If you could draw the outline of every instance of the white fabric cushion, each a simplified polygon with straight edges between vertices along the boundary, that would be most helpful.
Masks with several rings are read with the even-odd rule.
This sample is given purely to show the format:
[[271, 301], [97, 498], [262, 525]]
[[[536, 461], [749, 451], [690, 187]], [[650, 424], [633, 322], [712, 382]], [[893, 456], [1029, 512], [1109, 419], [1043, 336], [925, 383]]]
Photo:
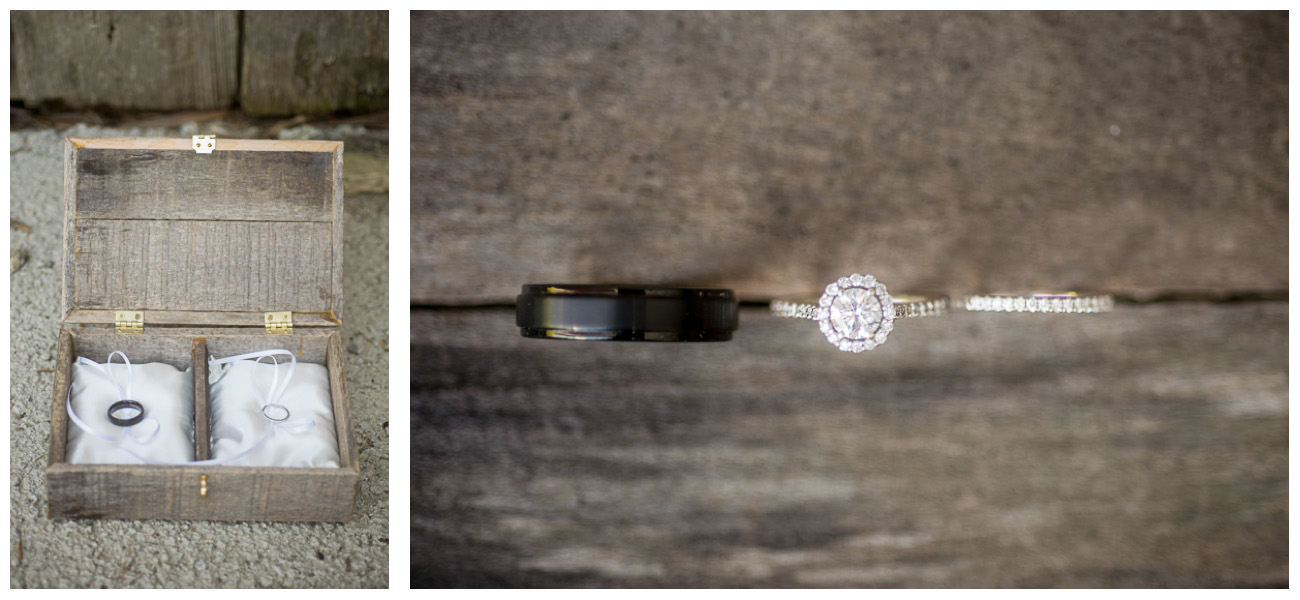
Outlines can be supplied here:
[[[118, 464], [146, 464], [144, 460], [127, 453], [124, 449], [148, 460], [171, 463], [194, 461], [194, 428], [193, 377], [190, 370], [181, 371], [165, 363], [131, 364], [132, 386], [129, 399], [136, 400], [144, 406], [146, 420], [153, 419], [158, 423], [158, 434], [146, 443], [141, 443], [130, 434], [118, 442], [109, 441], [86, 432], [74, 423], [68, 423], [65, 461], [73, 463]], [[127, 366], [120, 361], [98, 366], [74, 363], [72, 370], [71, 401], [73, 412], [98, 435], [114, 438], [121, 436], [124, 429], [111, 423], [107, 415], [108, 408], [120, 399], [118, 389], [100, 367], [108, 368], [118, 384], [124, 387], [127, 383]], [[133, 427], [149, 427], [145, 422]]]
[[[250, 466], [269, 466], [338, 467], [340, 461], [327, 370], [323, 365], [298, 362], [283, 394], [276, 403], [290, 410], [289, 421], [307, 418], [315, 419], [315, 426], [304, 432], [294, 432], [277, 426], [266, 442], [249, 455], [223, 464]], [[274, 425], [263, 416], [258, 393], [268, 394], [275, 368], [279, 370], [280, 377], [286, 376], [290, 366], [287, 361], [275, 366], [268, 361], [240, 360], [212, 367], [210, 400], [212, 459], [221, 460], [238, 455], [259, 442]]]

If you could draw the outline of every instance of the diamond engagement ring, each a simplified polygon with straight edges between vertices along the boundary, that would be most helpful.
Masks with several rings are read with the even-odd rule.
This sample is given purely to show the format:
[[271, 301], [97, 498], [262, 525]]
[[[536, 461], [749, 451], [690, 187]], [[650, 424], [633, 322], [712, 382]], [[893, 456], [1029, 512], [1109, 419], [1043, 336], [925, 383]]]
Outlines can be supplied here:
[[965, 308], [969, 311], [994, 312], [1061, 313], [1104, 313], [1113, 310], [1114, 299], [1110, 294], [1100, 294], [1082, 295], [1075, 292], [1035, 292], [1027, 294], [984, 294], [971, 296], [966, 299]]
[[944, 297], [932, 298], [913, 296], [891, 296], [884, 285], [870, 275], [853, 274], [828, 285], [816, 305], [777, 300], [769, 305], [774, 316], [786, 318], [800, 318], [816, 320], [830, 343], [843, 351], [860, 352], [872, 349], [886, 341], [895, 319], [942, 315], [948, 310], [948, 299]]

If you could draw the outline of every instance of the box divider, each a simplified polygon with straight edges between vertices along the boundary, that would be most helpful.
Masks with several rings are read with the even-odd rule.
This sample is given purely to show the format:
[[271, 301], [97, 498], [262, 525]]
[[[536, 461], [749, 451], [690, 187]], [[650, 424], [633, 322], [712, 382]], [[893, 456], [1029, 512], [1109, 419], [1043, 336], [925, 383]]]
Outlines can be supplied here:
[[208, 396], [208, 352], [206, 338], [199, 337], [194, 339], [192, 349], [192, 358], [194, 381], [195, 460], [206, 460], [210, 458], [211, 447], [210, 434], [210, 422]]

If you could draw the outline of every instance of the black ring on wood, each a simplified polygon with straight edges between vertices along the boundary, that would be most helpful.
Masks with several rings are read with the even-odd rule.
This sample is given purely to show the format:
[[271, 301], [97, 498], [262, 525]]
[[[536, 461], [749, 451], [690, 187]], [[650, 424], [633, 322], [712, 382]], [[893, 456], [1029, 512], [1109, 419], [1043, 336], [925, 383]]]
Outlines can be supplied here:
[[517, 298], [516, 323], [524, 337], [592, 341], [659, 341], [678, 342], [730, 340], [738, 324], [738, 305], [734, 293], [727, 289], [653, 287], [626, 285], [548, 284], [527, 284]]
[[[143, 420], [144, 416], [144, 407], [140, 402], [130, 399], [117, 401], [109, 407], [107, 411], [108, 420], [113, 424], [120, 427], [126, 427], [137, 424]], [[116, 416], [118, 412], [124, 410], [134, 410], [135, 414], [129, 417], [123, 418]]]

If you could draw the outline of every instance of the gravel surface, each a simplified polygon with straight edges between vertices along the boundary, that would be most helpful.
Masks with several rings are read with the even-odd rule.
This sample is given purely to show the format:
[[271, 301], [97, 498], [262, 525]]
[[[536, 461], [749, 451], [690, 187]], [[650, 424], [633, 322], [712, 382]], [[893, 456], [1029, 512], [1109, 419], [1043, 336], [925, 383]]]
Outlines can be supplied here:
[[384, 194], [349, 195], [346, 201], [343, 337], [362, 476], [352, 521], [344, 524], [245, 523], [86, 520], [56, 521], [47, 520], [44, 471], [49, 440], [49, 419], [59, 315], [62, 230], [62, 137], [175, 136], [162, 130], [116, 129], [79, 125], [64, 131], [32, 130], [11, 132], [11, 217], [31, 227], [31, 233], [11, 227], [11, 247], [30, 257], [11, 277], [11, 466], [10, 549], [11, 588], [79, 587], [387, 587], [389, 557], [388, 520], [388, 195]]

